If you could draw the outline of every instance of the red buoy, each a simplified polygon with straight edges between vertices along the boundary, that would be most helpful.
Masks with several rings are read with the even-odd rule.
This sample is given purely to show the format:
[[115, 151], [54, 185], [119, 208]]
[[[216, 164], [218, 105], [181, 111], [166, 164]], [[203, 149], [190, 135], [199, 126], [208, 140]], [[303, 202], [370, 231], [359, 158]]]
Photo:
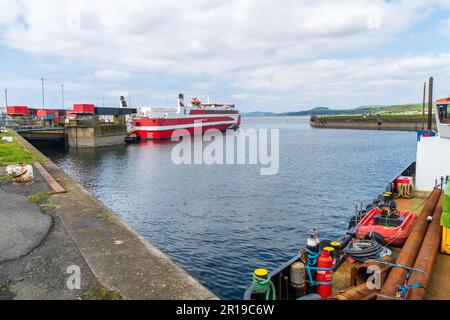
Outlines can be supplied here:
[[317, 265], [318, 271], [317, 269], [316, 281], [318, 282], [317, 293], [323, 298], [331, 297], [332, 293], [333, 268], [333, 260], [328, 251], [323, 250], [320, 255], [317, 261]]

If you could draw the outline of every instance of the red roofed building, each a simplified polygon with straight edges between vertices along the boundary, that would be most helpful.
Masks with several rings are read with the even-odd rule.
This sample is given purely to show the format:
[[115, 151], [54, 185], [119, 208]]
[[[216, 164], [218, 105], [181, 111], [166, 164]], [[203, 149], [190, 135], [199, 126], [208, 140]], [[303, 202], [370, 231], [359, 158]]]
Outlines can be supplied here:
[[450, 124], [450, 116], [448, 108], [448, 106], [450, 103], [450, 97], [445, 97], [447, 98], [443, 98], [436, 101], [438, 116], [438, 121], [441, 122], [437, 125], [444, 124]]
[[439, 105], [446, 105], [450, 104], [450, 97], [445, 97], [447, 98], [443, 98], [436, 101], [436, 104]]

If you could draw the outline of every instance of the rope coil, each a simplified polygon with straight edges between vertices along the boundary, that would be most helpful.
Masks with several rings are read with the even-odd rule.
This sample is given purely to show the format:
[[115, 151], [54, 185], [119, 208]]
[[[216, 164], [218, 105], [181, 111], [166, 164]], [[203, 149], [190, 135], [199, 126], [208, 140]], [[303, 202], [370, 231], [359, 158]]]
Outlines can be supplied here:
[[398, 183], [397, 185], [397, 189], [398, 193], [395, 198], [399, 198], [410, 199], [414, 197], [415, 191], [414, 186], [411, 184]]
[[[260, 277], [255, 274], [253, 274], [253, 289], [255, 293], [264, 293], [267, 295], [265, 296], [266, 300], [277, 300], [276, 299], [275, 287], [274, 285], [270, 278], [271, 277]], [[272, 296], [271, 299], [270, 298], [272, 292]]]

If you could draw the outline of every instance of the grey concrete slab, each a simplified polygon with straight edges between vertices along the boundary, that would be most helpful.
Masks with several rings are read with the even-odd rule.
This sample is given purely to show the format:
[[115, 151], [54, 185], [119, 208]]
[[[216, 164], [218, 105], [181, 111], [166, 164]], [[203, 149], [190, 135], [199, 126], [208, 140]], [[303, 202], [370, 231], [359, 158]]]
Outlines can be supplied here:
[[[49, 213], [43, 213], [38, 205], [29, 202], [26, 196], [49, 191], [49, 187], [39, 173], [35, 171], [35, 184], [14, 185], [9, 179], [5, 179], [4, 167], [0, 167], [0, 300], [7, 299], [34, 300], [49, 299], [53, 300], [66, 299], [80, 299], [83, 293], [95, 278], [73, 240], [63, 226], [59, 217]], [[69, 266], [78, 266], [80, 270], [80, 287], [73, 289], [68, 288], [67, 281], [72, 274], [67, 272]]]
[[[38, 191], [47, 191], [48, 187], [40, 184], [38, 176], [38, 183], [27, 185], [14, 185], [9, 181], [4, 179], [0, 180], [0, 263], [11, 260], [17, 259], [27, 254], [34, 248], [40, 244], [50, 232], [53, 222], [52, 218], [48, 215], [43, 214], [37, 205], [29, 203], [26, 195], [33, 194]], [[4, 167], [0, 167], [0, 170], [4, 171]]]
[[56, 211], [61, 217], [66, 227], [77, 244], [91, 269], [101, 283], [118, 292], [128, 299], [212, 299], [216, 296], [203, 286], [158, 249], [150, 244], [147, 240], [140, 236], [120, 219], [117, 215], [86, 192], [68, 176], [61, 172], [57, 173], [54, 168], [47, 167], [49, 171], [68, 192], [52, 196], [52, 201], [57, 207]]
[[[114, 212], [105, 206], [48, 159], [42, 163], [44, 167], [61, 185], [68, 192], [51, 196], [52, 203], [56, 205], [55, 211], [70, 235], [73, 239], [94, 275], [103, 285], [118, 292], [126, 299], [216, 299], [216, 296], [158, 249], [137, 233], [117, 216]], [[37, 150], [25, 141], [24, 142], [28, 149], [40, 158], [46, 158]]]
[[[44, 241], [34, 250], [27, 255], [19, 259], [0, 264], [0, 283], [6, 283], [6, 289], [0, 291], [0, 299], [31, 300], [76, 300], [80, 299], [85, 291], [95, 278], [87, 264], [78, 249], [75, 243], [62, 225], [59, 217], [55, 216], [52, 231]], [[67, 285], [68, 278], [74, 273], [67, 273], [69, 266], [78, 266], [80, 269], [80, 288], [70, 289]]]

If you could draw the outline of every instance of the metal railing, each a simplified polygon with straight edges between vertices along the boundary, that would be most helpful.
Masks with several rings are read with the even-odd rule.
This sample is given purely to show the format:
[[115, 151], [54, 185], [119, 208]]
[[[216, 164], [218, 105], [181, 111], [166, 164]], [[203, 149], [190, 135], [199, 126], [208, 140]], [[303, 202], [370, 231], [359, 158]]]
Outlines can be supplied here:
[[5, 128], [11, 129], [15, 131], [22, 130], [38, 129], [47, 128], [58, 128], [63, 127], [63, 126], [56, 123], [49, 125], [48, 121], [35, 119], [8, 119], [0, 118], [0, 127], [7, 127]]

